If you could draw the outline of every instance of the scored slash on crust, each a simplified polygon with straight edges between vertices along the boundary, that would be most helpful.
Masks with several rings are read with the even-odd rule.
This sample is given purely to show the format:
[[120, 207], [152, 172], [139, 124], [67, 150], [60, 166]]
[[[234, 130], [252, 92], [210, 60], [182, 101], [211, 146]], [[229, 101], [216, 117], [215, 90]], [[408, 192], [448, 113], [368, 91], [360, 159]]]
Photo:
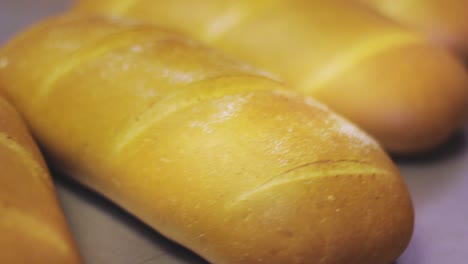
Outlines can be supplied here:
[[317, 177], [324, 177], [341, 175], [345, 176], [346, 175], [393, 175], [391, 171], [375, 167], [375, 166], [356, 160], [322, 160], [301, 165], [272, 177], [262, 184], [247, 192], [237, 197], [229, 206], [233, 206], [247, 200], [253, 196], [267, 190], [281, 185], [303, 181], [305, 182], [310, 181]]
[[20, 159], [31, 172], [34, 175], [44, 183], [47, 187], [52, 188], [51, 183], [47, 180], [48, 174], [45, 170], [31, 155], [28, 150], [27, 150], [21, 145], [13, 139], [8, 135], [6, 133], [0, 132], [0, 146], [4, 146], [18, 155]]

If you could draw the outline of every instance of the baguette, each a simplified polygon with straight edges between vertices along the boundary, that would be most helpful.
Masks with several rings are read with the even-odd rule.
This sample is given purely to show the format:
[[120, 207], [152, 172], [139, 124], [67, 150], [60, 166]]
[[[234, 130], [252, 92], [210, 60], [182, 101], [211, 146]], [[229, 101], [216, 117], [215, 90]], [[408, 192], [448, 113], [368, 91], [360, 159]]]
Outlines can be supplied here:
[[402, 253], [411, 237], [413, 226], [413, 207], [406, 187], [396, 167], [377, 143], [366, 134], [319, 103], [287, 92], [281, 83], [266, 77], [263, 73], [178, 34], [148, 25], [96, 16], [65, 15], [45, 21], [22, 33], [6, 45], [0, 53], [0, 57], [11, 62], [0, 71], [0, 80], [8, 97], [20, 108], [56, 166], [75, 179], [109, 198], [167, 237], [187, 247], [213, 263], [307, 263], [388, 264]]
[[468, 78], [462, 64], [440, 48], [434, 47], [422, 36], [399, 26], [394, 22], [353, 1], [341, 0], [277, 0], [273, 1], [189, 0], [156, 1], [152, 0], [106, 0], [100, 1], [80, 0], [74, 8], [74, 12], [102, 13], [148, 21], [186, 33], [257, 67], [268, 70], [282, 78], [298, 91], [322, 101], [335, 111], [357, 124], [380, 141], [387, 150], [399, 154], [409, 154], [426, 151], [444, 142], [463, 123], [468, 99]]
[[4, 99], [0, 98], [0, 235], [0, 263], [23, 264], [79, 264], [79, 258], [62, 214], [46, 167], [40, 153], [19, 116], [15, 111]]
[[468, 0], [447, 0], [443, 1], [437, 0], [357, 0], [364, 3], [395, 20], [401, 23], [418, 29], [426, 34], [434, 42], [454, 51], [465, 59], [468, 59]]

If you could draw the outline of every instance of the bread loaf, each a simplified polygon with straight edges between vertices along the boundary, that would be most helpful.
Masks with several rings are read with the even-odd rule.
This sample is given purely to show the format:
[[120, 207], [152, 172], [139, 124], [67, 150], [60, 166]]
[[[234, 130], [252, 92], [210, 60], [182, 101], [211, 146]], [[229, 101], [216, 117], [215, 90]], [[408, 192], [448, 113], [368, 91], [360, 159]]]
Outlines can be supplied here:
[[468, 77], [462, 65], [443, 50], [432, 46], [424, 37], [403, 28], [392, 21], [353, 1], [343, 0], [276, 0], [272, 1], [228, 0], [176, 0], [166, 1], [144, 0], [106, 0], [100, 1], [80, 0], [74, 9], [77, 12], [92, 12], [141, 19], [184, 32], [253, 65], [270, 71], [282, 78], [298, 91], [313, 96], [356, 123], [379, 140], [389, 151], [407, 154], [428, 150], [445, 141], [462, 123], [468, 100]]
[[178, 34], [151, 26], [128, 21], [84, 16], [62, 16], [41, 23], [17, 36], [0, 51], [0, 58], [10, 63], [0, 71], [0, 80], [8, 97], [22, 110], [36, 135], [56, 165], [76, 180], [106, 196], [169, 238], [182, 244], [213, 263], [305, 263], [388, 264], [403, 252], [411, 236], [413, 225], [413, 209], [407, 189], [396, 167], [375, 141], [359, 129], [314, 100], [288, 93], [281, 83], [265, 77], [263, 73]]
[[0, 235], [0, 263], [11, 264], [79, 264], [78, 254], [72, 241], [54, 191], [48, 171], [39, 151], [17, 113], [5, 100], [0, 97]]
[[447, 0], [443, 1], [437, 0], [357, 0], [364, 3], [395, 20], [405, 25], [419, 29], [435, 42], [454, 51], [466, 59], [468, 59], [468, 0]]

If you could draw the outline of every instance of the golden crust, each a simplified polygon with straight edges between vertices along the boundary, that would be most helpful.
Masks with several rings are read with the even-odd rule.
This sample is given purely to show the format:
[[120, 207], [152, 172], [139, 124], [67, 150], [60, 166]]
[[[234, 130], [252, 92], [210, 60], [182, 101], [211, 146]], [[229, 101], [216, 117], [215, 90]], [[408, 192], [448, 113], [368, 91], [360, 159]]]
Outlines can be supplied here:
[[[399, 153], [423, 152], [432, 149], [449, 137], [455, 130], [461, 127], [466, 118], [466, 107], [468, 103], [468, 90], [465, 86], [468, 81], [466, 71], [457, 64], [451, 64], [452, 59], [440, 50], [435, 50], [429, 46], [416, 43], [386, 51], [372, 57], [360, 61], [358, 65], [362, 71], [347, 70], [342, 72], [339, 76], [340, 81], [333, 81], [329, 83], [328, 87], [317, 92], [316, 97], [320, 100], [331, 102], [335, 110], [354, 120], [358, 124], [362, 127], [368, 128], [370, 133], [386, 143], [387, 148]], [[362, 86], [360, 81], [364, 78], [372, 89]], [[415, 72], [425, 72], [426, 76], [415, 76]], [[342, 90], [342, 82], [347, 83], [348, 89]], [[403, 59], [407, 62], [402, 64]]]
[[377, 10], [383, 14], [401, 23], [415, 28], [423, 32], [436, 43], [440, 44], [445, 47], [451, 49], [468, 60], [468, 20], [466, 19], [468, 7], [468, 1], [462, 0], [450, 0], [446, 1], [430, 0], [358, 0]]
[[20, 264], [32, 263], [75, 264], [80, 262], [74, 245], [72, 241], [54, 191], [48, 171], [36, 146], [18, 115], [4, 99], [0, 98], [0, 165], [1, 171], [0, 184], [1, 188], [0, 195], [0, 251], [0, 262]]
[[[138, 0], [100, 1], [99, 7], [95, 1], [82, 0], [78, 2], [74, 10], [78, 12], [96, 12], [144, 20], [184, 32], [258, 67], [268, 70], [284, 79], [300, 92], [317, 98], [373, 135], [390, 151], [405, 154], [424, 151], [442, 143], [459, 127], [468, 104], [468, 76], [462, 65], [447, 53], [433, 46], [417, 33], [404, 29], [392, 21], [359, 4], [344, 0], [323, 1], [319, 0], [309, 1], [300, 0], [248, 1], [217, 0], [191, 1], [186, 0], [166, 1]], [[404, 72], [396, 68], [400, 66], [408, 70]], [[436, 97], [437, 108], [432, 100]], [[342, 94], [348, 95], [344, 100]]]
[[386, 264], [398, 257], [409, 242], [413, 226], [413, 209], [407, 189], [398, 171], [376, 142], [363, 132], [316, 101], [288, 93], [279, 82], [266, 78], [258, 71], [184, 37], [151, 26], [132, 24], [130, 32], [128, 22], [97, 17], [64, 16], [47, 21], [26, 32], [5, 47], [0, 56], [11, 62], [0, 71], [0, 82], [5, 83], [5, 93], [19, 106], [37, 137], [58, 166], [79, 181], [103, 194], [163, 234], [189, 248], [213, 263], [311, 263]]

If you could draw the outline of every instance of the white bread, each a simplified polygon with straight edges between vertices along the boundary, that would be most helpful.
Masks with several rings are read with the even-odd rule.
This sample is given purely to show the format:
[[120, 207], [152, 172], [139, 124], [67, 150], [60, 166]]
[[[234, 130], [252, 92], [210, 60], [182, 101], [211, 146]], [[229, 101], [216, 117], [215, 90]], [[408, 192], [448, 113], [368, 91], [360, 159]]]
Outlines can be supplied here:
[[17, 113], [4, 99], [0, 97], [0, 263], [11, 264], [76, 264], [80, 263], [79, 257], [69, 232], [55, 193], [47, 168], [39, 151], [22, 121]]
[[276, 0], [272, 1], [228, 0], [177, 0], [165, 1], [143, 0], [80, 0], [74, 8], [74, 12], [101, 13], [143, 20], [180, 31], [190, 35], [257, 67], [271, 71], [289, 83], [291, 88], [318, 99], [340, 114], [357, 124], [380, 141], [387, 150], [396, 153], [409, 154], [429, 150], [445, 141], [464, 121], [468, 100], [468, 76], [462, 64], [441, 48], [435, 47], [423, 36], [400, 26], [395, 22], [354, 1], [344, 0]]
[[440, 45], [453, 51], [464, 59], [468, 59], [468, 1], [466, 0], [368, 0], [357, 0], [363, 3], [402, 24], [419, 30], [428, 36], [431, 40]]
[[227, 264], [242, 263], [306, 263], [387, 264], [399, 256], [408, 244], [413, 228], [413, 208], [407, 189], [396, 167], [376, 142], [363, 132], [319, 103], [285, 92], [282, 84], [262, 76], [255, 70], [185, 37], [151, 26], [87, 16], [64, 16], [43, 22], [17, 36], [0, 53], [0, 58], [11, 62], [0, 71], [0, 80], [8, 97], [17, 105], [29, 122], [34, 133], [57, 166], [75, 179], [109, 198], [169, 238], [191, 249], [211, 262]]

